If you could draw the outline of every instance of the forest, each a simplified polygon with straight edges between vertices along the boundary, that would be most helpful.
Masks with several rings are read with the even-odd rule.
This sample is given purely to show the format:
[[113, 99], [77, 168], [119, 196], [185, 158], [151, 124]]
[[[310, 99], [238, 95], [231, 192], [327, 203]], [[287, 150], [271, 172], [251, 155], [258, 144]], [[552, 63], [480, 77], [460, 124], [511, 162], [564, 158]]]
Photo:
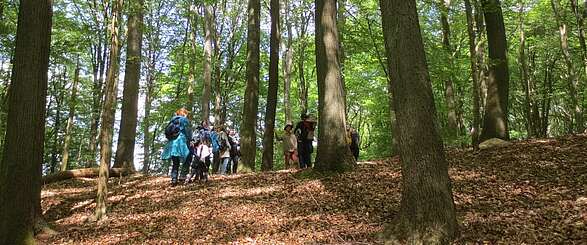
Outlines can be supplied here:
[[[587, 242], [587, 48], [586, 33], [587, 1], [567, 0], [171, 0], [0, 0], [0, 244], [155, 244], [168, 243], [323, 244], [582, 244]], [[167, 136], [168, 129], [183, 108], [188, 124], [178, 132], [182, 140], [192, 134], [200, 136], [202, 124], [225, 130], [238, 152], [231, 174], [225, 174], [221, 154], [214, 150], [208, 181], [175, 185], [178, 171], [182, 173], [188, 160], [182, 159], [182, 169], [163, 156], [176, 139]], [[311, 136], [297, 134], [298, 126], [311, 119]], [[294, 150], [286, 151], [289, 124], [295, 133]], [[189, 159], [195, 155], [195, 147], [188, 138]], [[302, 166], [307, 153], [312, 164]], [[289, 156], [301, 166], [291, 165]]]

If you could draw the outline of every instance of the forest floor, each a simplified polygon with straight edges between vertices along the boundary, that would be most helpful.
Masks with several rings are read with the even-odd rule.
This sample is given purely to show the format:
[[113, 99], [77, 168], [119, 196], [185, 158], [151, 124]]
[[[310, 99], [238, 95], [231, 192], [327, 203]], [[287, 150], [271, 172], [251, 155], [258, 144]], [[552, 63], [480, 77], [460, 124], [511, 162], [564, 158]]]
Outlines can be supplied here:
[[[45, 218], [59, 233], [52, 237], [39, 238], [42, 244], [181, 244], [222, 243], [299, 244], [303, 243], [360, 244], [382, 243], [377, 236], [399, 211], [401, 174], [399, 160], [393, 159], [360, 163], [356, 170], [339, 175], [325, 176], [309, 171], [284, 171], [223, 177], [215, 176], [206, 184], [202, 183], [170, 187], [168, 177], [136, 176], [110, 180], [108, 219], [97, 223], [88, 221], [95, 209], [95, 180], [88, 179], [71, 180], [44, 186], [42, 193], [42, 205]], [[564, 138], [522, 141], [506, 147], [477, 151], [452, 149], [448, 151], [448, 156], [460, 231], [457, 244], [587, 244], [587, 135]]]

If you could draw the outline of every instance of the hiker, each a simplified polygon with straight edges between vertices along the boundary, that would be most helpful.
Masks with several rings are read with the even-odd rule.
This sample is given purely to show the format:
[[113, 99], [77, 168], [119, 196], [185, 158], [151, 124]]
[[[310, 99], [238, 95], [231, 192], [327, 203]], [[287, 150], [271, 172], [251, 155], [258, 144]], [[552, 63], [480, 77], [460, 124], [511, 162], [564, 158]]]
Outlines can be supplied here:
[[297, 139], [298, 144], [299, 164], [301, 169], [308, 168], [312, 167], [311, 159], [311, 155], [313, 151], [313, 143], [315, 127], [316, 121], [312, 119], [310, 115], [302, 114], [301, 117], [301, 121], [297, 123], [294, 132]]
[[230, 166], [227, 170], [231, 172], [231, 174], [236, 174], [237, 172], [238, 167], [238, 163], [240, 156], [240, 145], [238, 136], [235, 131], [236, 130], [230, 130], [229, 133], [228, 137], [231, 148], [230, 151], [230, 161], [229, 166]]
[[296, 137], [294, 133], [293, 135], [292, 129], [293, 131], [293, 124], [289, 123], [285, 125], [284, 132], [285, 130], [283, 137], [283, 148], [285, 163], [285, 167], [286, 169], [295, 168], [295, 164], [296, 164], [298, 160], [297, 151], [297, 146], [298, 142]]
[[218, 137], [219, 147], [219, 149], [218, 154], [221, 165], [219, 166], [219, 170], [221, 175], [226, 175], [228, 169], [230, 158], [230, 153], [231, 145], [230, 145], [227, 133], [225, 131], [223, 126], [218, 126], [214, 128]]
[[356, 129], [350, 126], [347, 127], [346, 137], [347, 143], [356, 161], [359, 157], [360, 147], [360, 137]]
[[[178, 177], [181, 179], [185, 178], [190, 164], [186, 161], [190, 152], [190, 143], [188, 139], [192, 139], [192, 134], [190, 122], [187, 117], [189, 113], [187, 109], [181, 108], [176, 111], [174, 116], [167, 125], [165, 129], [165, 135], [168, 140], [161, 155], [162, 160], [172, 160], [171, 181], [171, 185], [174, 186], [178, 184]], [[180, 161], [182, 164], [182, 169], [181, 174], [183, 178], [178, 176]]]
[[207, 182], [210, 163], [210, 157], [212, 154], [211, 150], [209, 146], [209, 141], [202, 139], [199, 135], [194, 138], [194, 158], [191, 167], [191, 171], [186, 180], [186, 184], [198, 180], [203, 180]]
[[210, 145], [212, 149], [213, 154], [212, 159], [212, 173], [218, 173], [219, 171], [220, 160], [219, 149], [220, 148], [219, 141], [218, 128], [214, 127], [210, 132], [209, 136], [210, 140]]

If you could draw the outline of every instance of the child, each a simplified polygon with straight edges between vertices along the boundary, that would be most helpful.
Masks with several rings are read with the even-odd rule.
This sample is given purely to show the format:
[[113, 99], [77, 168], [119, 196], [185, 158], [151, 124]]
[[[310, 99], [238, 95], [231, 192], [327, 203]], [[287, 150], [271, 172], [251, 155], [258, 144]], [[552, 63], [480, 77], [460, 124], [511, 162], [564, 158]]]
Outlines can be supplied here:
[[210, 157], [212, 154], [211, 148], [208, 145], [208, 141], [198, 139], [195, 140], [194, 147], [194, 155], [191, 167], [191, 172], [187, 179], [186, 178], [186, 183], [192, 182], [196, 180], [201, 180], [208, 181], [208, 171], [210, 164]]

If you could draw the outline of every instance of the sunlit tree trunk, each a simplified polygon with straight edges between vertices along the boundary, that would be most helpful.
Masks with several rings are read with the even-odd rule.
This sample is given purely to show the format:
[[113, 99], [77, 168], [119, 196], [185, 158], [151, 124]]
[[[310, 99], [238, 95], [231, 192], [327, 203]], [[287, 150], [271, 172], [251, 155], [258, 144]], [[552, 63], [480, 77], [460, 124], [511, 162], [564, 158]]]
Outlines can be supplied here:
[[578, 91], [580, 87], [578, 75], [576, 73], [574, 68], [569, 46], [568, 41], [568, 27], [564, 21], [563, 14], [560, 9], [560, 0], [551, 0], [551, 4], [553, 12], [555, 16], [556, 21], [559, 27], [560, 43], [561, 48], [567, 69], [569, 82], [569, 94], [571, 101], [571, 107], [573, 111], [574, 122], [574, 128], [573, 132], [577, 133], [581, 133], [583, 128], [583, 113], [579, 99]]
[[52, 134], [53, 139], [52, 140], [51, 158], [50, 169], [53, 173], [57, 167], [58, 169], [59, 159], [59, 155], [61, 147], [61, 139], [59, 134], [62, 127], [62, 106], [64, 101], [65, 93], [65, 86], [67, 79], [67, 70], [66, 66], [63, 66], [63, 73], [61, 74], [61, 78], [57, 77], [53, 77], [52, 82], [53, 86], [53, 90], [57, 93], [54, 97], [55, 101], [55, 112], [53, 129]]
[[7, 127], [13, 129], [6, 132], [2, 157], [0, 165], [0, 244], [35, 244], [33, 227], [40, 202], [41, 182], [41, 168], [43, 161], [46, 102], [49, 59], [51, 36], [52, 14], [51, 0], [42, 1], [20, 0], [18, 22], [16, 34], [16, 43], [11, 82], [11, 89], [8, 98], [8, 106]]
[[275, 122], [278, 90], [279, 86], [279, 54], [280, 38], [280, 11], [279, 0], [271, 0], [270, 3], [271, 28], [270, 39], [270, 53], [269, 76], [267, 103], [265, 117], [265, 129], [263, 141], [262, 166], [262, 171], [269, 171], [273, 169], [274, 143]]
[[489, 54], [489, 69], [488, 80], [486, 81], [487, 87], [487, 95], [483, 126], [480, 138], [481, 141], [493, 138], [497, 138], [509, 140], [508, 116], [509, 74], [507, 56], [507, 43], [506, 39], [504, 21], [501, 8], [501, 4], [499, 0], [482, 0], [484, 14], [486, 26]]
[[247, 54], [246, 76], [247, 82], [244, 99], [243, 116], [241, 134], [241, 146], [242, 164], [239, 164], [239, 172], [246, 171], [255, 171], [256, 145], [256, 132], [258, 105], [259, 88], [260, 56], [260, 0], [248, 0], [248, 10]]
[[187, 109], [191, 112], [189, 115], [191, 118], [195, 113], [195, 98], [194, 91], [196, 75], [196, 50], [197, 42], [196, 38], [197, 28], [197, 13], [195, 5], [190, 5], [189, 11], [191, 12], [189, 20], [191, 24], [190, 23], [191, 29], [189, 35], [190, 51], [189, 70], [187, 91], [188, 97]]
[[470, 60], [472, 84], [473, 115], [473, 119], [471, 132], [472, 142], [471, 142], [474, 148], [478, 147], [479, 126], [480, 122], [480, 111], [479, 84], [479, 80], [480, 74], [477, 59], [476, 38], [476, 34], [474, 28], [474, 20], [472, 6], [470, 0], [464, 0], [465, 5], [465, 9], [467, 21], [467, 28]]
[[111, 32], [110, 62], [107, 72], [106, 81], [105, 96], [101, 116], [101, 120], [102, 124], [100, 128], [100, 162], [96, 204], [96, 209], [95, 216], [97, 220], [101, 220], [106, 215], [107, 183], [112, 153], [112, 143], [117, 89], [117, 78], [119, 70], [119, 26], [120, 16], [123, 6], [123, 0], [116, 0], [113, 4], [110, 31]]
[[534, 129], [534, 120], [532, 117], [532, 104], [531, 87], [529, 73], [529, 69], [527, 61], [526, 52], [526, 39], [524, 27], [524, 4], [520, 2], [519, 20], [520, 42], [518, 61], [520, 63], [521, 83], [524, 90], [525, 98], [524, 102], [525, 124], [528, 136], [528, 138], [532, 138], [536, 136]]
[[306, 52], [307, 44], [306, 40], [307, 36], [307, 31], [309, 24], [309, 19], [312, 16], [300, 10], [299, 22], [297, 26], [299, 29], [296, 28], [296, 33], [299, 33], [300, 45], [298, 56], [297, 68], [298, 72], [298, 92], [299, 100], [301, 108], [301, 113], [305, 115], [308, 111], [308, 91], [309, 85], [306, 80], [305, 69]]
[[285, 10], [285, 23], [287, 31], [287, 36], [286, 49], [284, 55], [283, 63], [284, 73], [284, 97], [285, 119], [285, 123], [293, 123], [292, 112], [292, 108], [290, 96], [291, 92], [292, 73], [293, 67], [293, 37], [291, 15], [289, 1], [285, 0], [284, 6]]
[[100, 121], [101, 111], [101, 107], [103, 103], [104, 87], [104, 74], [107, 62], [108, 49], [105, 40], [107, 35], [104, 33], [100, 33], [97, 46], [95, 48], [95, 60], [93, 66], [94, 78], [92, 91], [94, 95], [92, 99], [92, 106], [89, 147], [89, 157], [86, 161], [86, 167], [91, 167], [95, 165], [98, 135], [98, 129]]
[[316, 67], [317, 73], [319, 118], [318, 127], [318, 143], [315, 168], [322, 171], [337, 171], [352, 168], [356, 163], [346, 142], [346, 136], [345, 106], [343, 90], [344, 85], [341, 77], [341, 73], [339, 61], [339, 46], [337, 24], [336, 19], [337, 13], [336, 4], [336, 0], [315, 0], [315, 25]]
[[77, 102], [77, 88], [79, 81], [80, 69], [79, 56], [76, 61], [76, 67], [74, 73], [74, 78], [71, 90], [71, 94], [69, 104], [68, 120], [67, 122], [64, 140], [63, 146], [61, 166], [61, 171], [65, 171], [68, 169], [69, 155], [69, 149], [71, 138], [71, 136], [74, 124], [75, 109]]
[[402, 195], [398, 223], [388, 228], [384, 233], [387, 240], [405, 239], [407, 244], [448, 244], [457, 236], [457, 224], [450, 180], [448, 174], [448, 164], [445, 158], [442, 140], [436, 129], [436, 112], [430, 79], [427, 66], [416, 6], [416, 1], [396, 0], [381, 0], [382, 21], [390, 74], [392, 80], [394, 105], [397, 117], [397, 125], [399, 140], [399, 149], [402, 166]]
[[143, 16], [144, 0], [129, 0], [129, 15], [127, 25], [128, 36], [127, 39], [127, 49], [122, 108], [120, 128], [117, 148], [114, 165], [115, 168], [124, 168], [133, 172], [135, 171], [134, 160], [134, 153], [137, 123], [138, 119], [138, 108], [139, 86], [141, 74], [142, 45], [143, 33]]
[[210, 115], [210, 108], [211, 86], [212, 62], [212, 32], [216, 32], [213, 29], [213, 24], [212, 7], [207, 3], [204, 8], [204, 20], [205, 22], [204, 33], [204, 89], [202, 99], [202, 120], [209, 121]]

